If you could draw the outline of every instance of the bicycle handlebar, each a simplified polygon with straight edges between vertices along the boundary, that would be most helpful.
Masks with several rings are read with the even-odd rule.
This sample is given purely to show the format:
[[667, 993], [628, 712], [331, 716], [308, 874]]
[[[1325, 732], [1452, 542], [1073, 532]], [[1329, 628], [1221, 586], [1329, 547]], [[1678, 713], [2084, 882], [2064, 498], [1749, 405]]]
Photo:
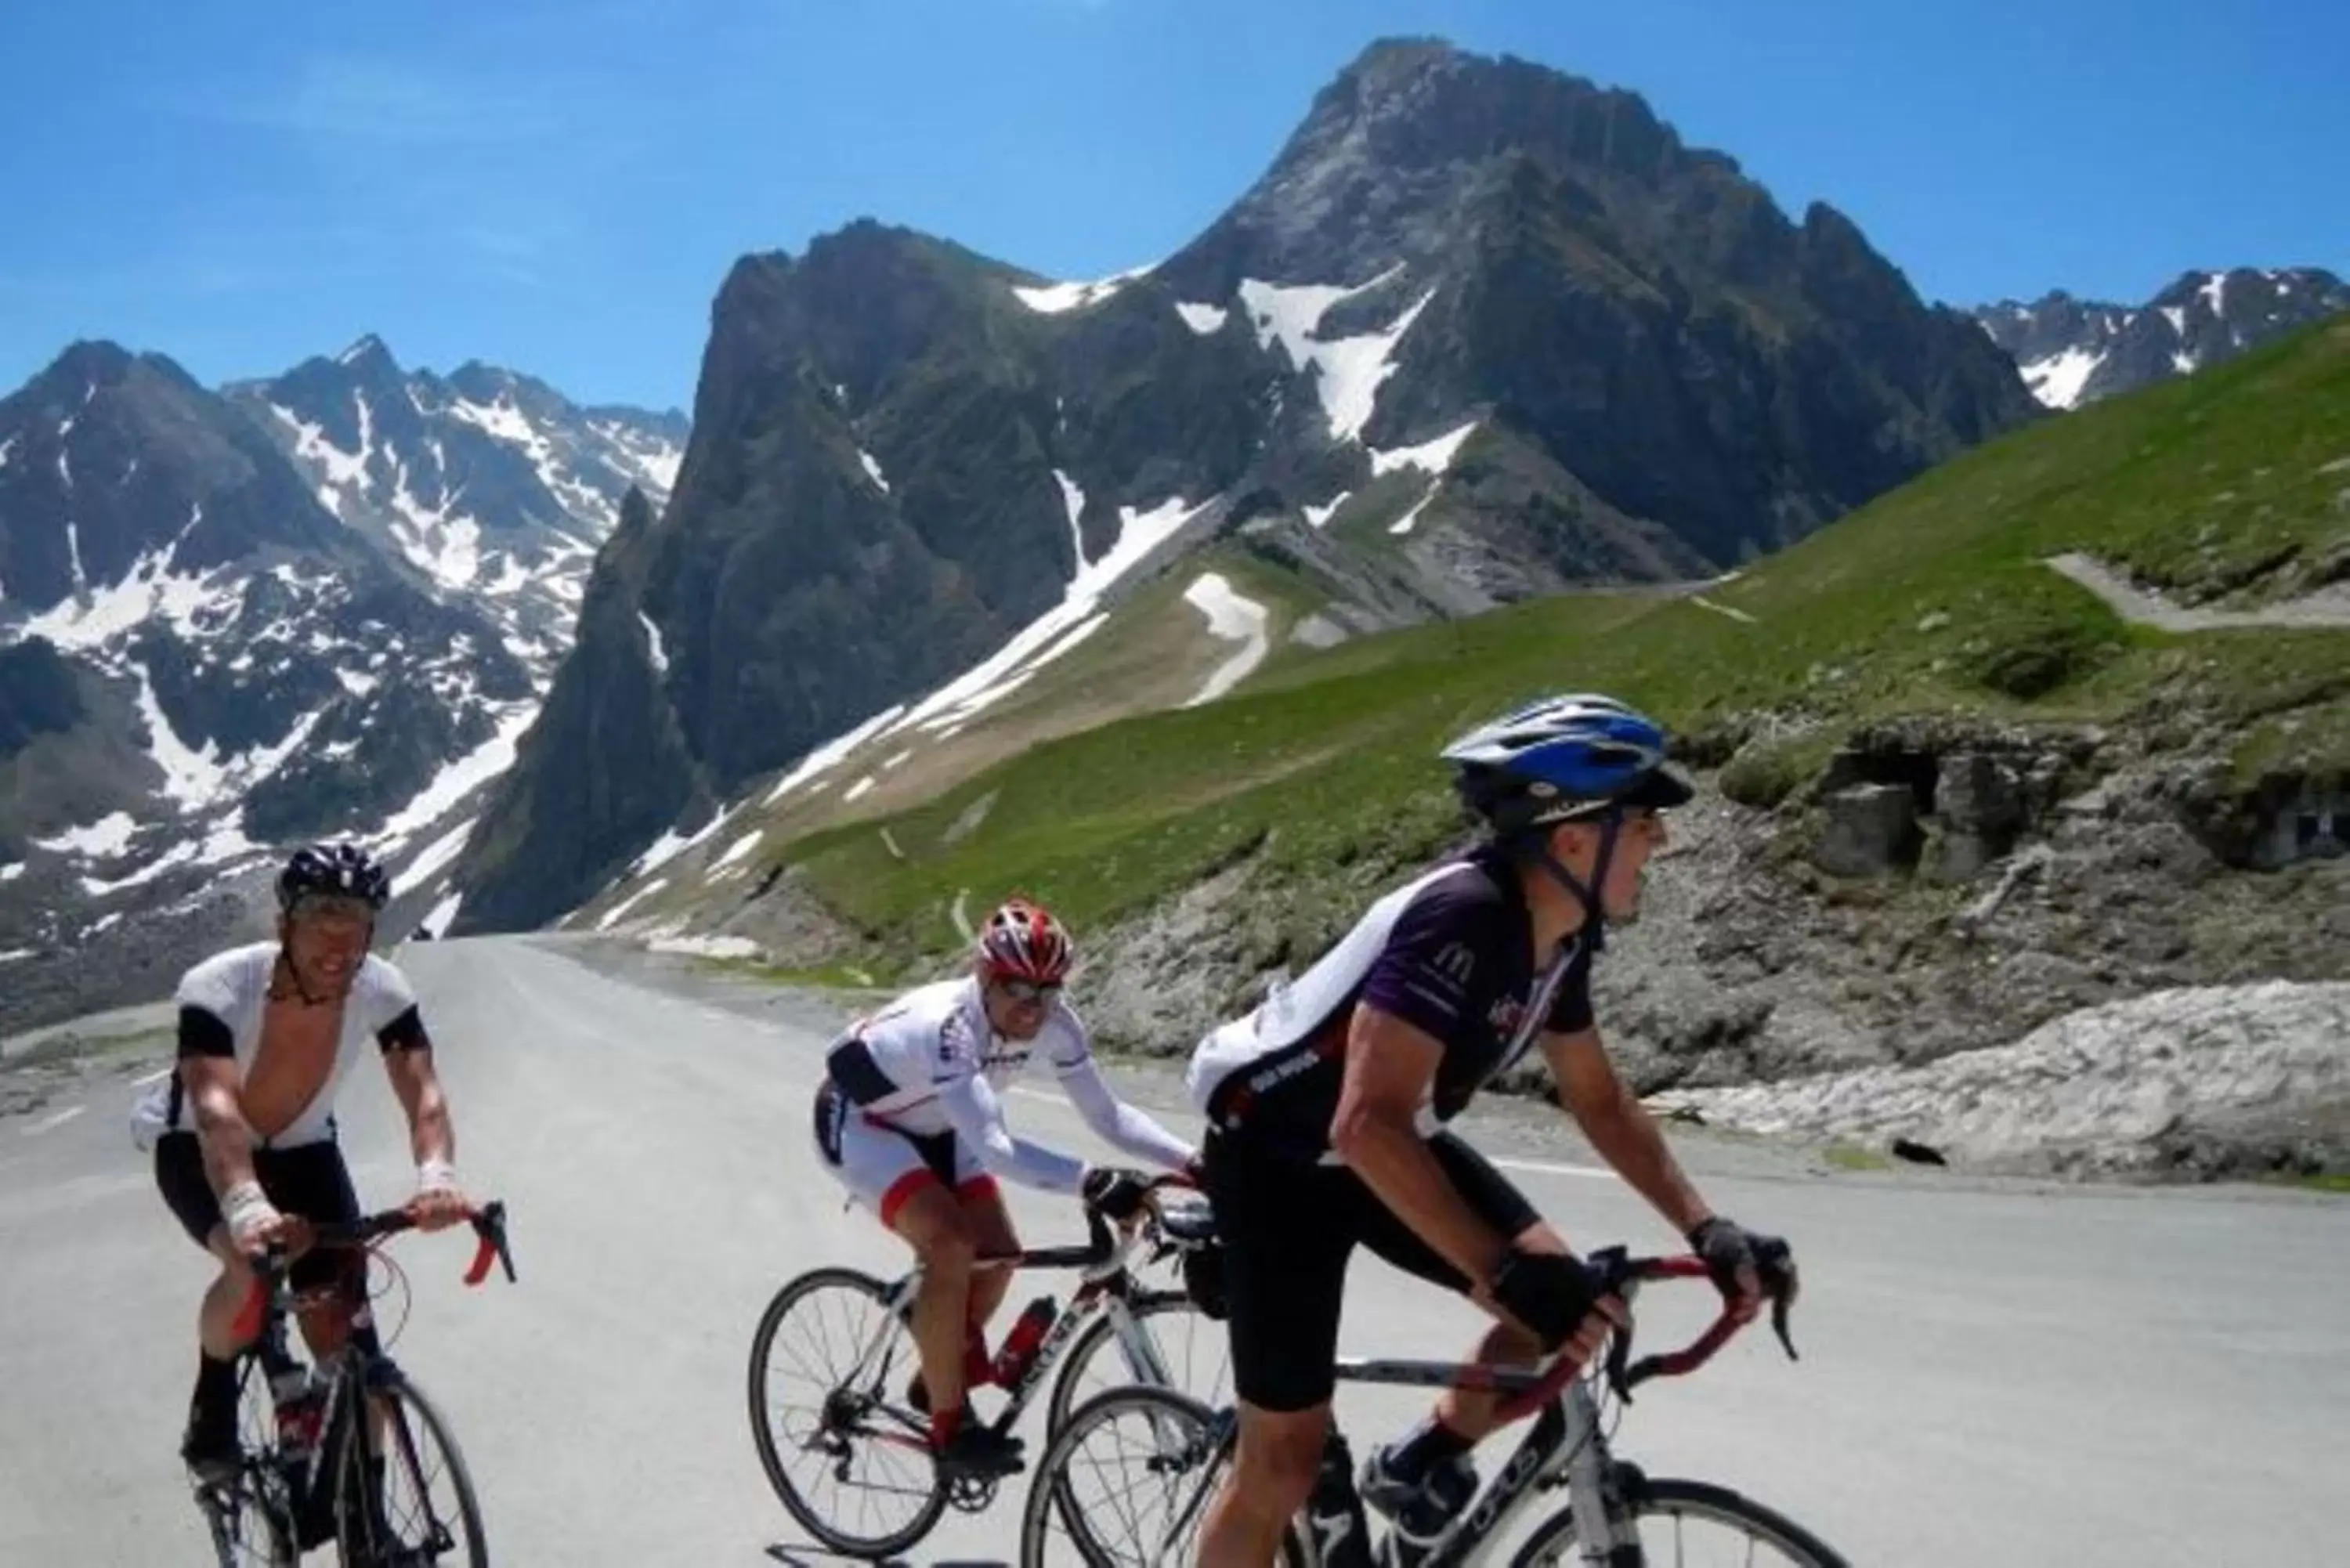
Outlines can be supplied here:
[[[506, 1236], [504, 1200], [494, 1200], [467, 1210], [465, 1219], [478, 1238], [475, 1253], [462, 1277], [466, 1286], [478, 1286], [486, 1279], [493, 1262], [500, 1263], [509, 1282], [517, 1280]], [[418, 1228], [418, 1218], [411, 1208], [403, 1206], [379, 1210], [350, 1221], [308, 1221], [316, 1247], [357, 1250], [380, 1238]], [[255, 1285], [236, 1317], [233, 1332], [240, 1341], [249, 1340], [258, 1333], [268, 1303], [286, 1282], [292, 1264], [283, 1242], [272, 1241], [253, 1263]]]
[[[1109, 1221], [1089, 1204], [1080, 1204], [1088, 1228], [1088, 1241], [1082, 1247], [1045, 1248], [978, 1258], [977, 1266], [1021, 1269], [1042, 1268], [1073, 1268], [1090, 1275], [1105, 1272], [1122, 1263], [1136, 1243], [1137, 1231], [1129, 1228], [1116, 1235]], [[1145, 1184], [1144, 1205], [1156, 1212], [1158, 1193], [1168, 1188], [1194, 1186], [1187, 1177], [1170, 1173], [1154, 1177]]]
[[[1684, 1376], [1707, 1364], [1748, 1322], [1727, 1302], [1713, 1322], [1685, 1346], [1628, 1362], [1633, 1329], [1629, 1319], [1612, 1334], [1603, 1367], [1612, 1388], [1628, 1405], [1633, 1388], [1656, 1376]], [[1619, 1245], [1595, 1251], [1585, 1262], [1600, 1273], [1607, 1293], [1617, 1295], [1629, 1306], [1640, 1284], [1656, 1280], [1711, 1279], [1706, 1262], [1693, 1255], [1632, 1257]], [[1536, 1382], [1503, 1400], [1495, 1414], [1500, 1422], [1514, 1421], [1550, 1403], [1582, 1369], [1582, 1364], [1560, 1355]], [[1798, 1359], [1789, 1331], [1789, 1321], [1795, 1292], [1792, 1282], [1778, 1290], [1766, 1279], [1764, 1288], [1772, 1302], [1771, 1324], [1790, 1359]]]

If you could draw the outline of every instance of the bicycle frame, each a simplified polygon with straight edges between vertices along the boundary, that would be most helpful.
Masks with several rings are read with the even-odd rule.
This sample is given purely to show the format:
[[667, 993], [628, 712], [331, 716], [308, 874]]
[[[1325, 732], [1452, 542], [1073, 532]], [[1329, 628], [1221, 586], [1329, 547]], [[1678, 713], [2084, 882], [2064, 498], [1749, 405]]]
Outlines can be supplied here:
[[[1578, 1521], [1606, 1521], [1604, 1529], [1590, 1530], [1583, 1550], [1590, 1563], [1619, 1568], [1626, 1560], [1613, 1556], [1620, 1514], [1606, 1437], [1600, 1428], [1597, 1406], [1584, 1382], [1575, 1379], [1542, 1406], [1531, 1428], [1503, 1464], [1420, 1560], [1419, 1568], [1461, 1568], [1482, 1562], [1486, 1550], [1508, 1532], [1535, 1493], [1565, 1480]], [[1347, 1358], [1333, 1367], [1339, 1381], [1440, 1387], [1465, 1386], [1463, 1365], [1452, 1362]], [[1494, 1392], [1534, 1392], [1546, 1380], [1541, 1375], [1496, 1372], [1488, 1385]]]
[[[993, 1426], [1003, 1431], [1015, 1426], [1037, 1390], [1045, 1385], [1072, 1340], [1097, 1312], [1107, 1312], [1130, 1366], [1142, 1370], [1145, 1379], [1170, 1387], [1173, 1380], [1150, 1337], [1142, 1331], [1128, 1303], [1136, 1290], [1128, 1262], [1144, 1238], [1146, 1227], [1139, 1221], [1116, 1236], [1098, 1215], [1087, 1210], [1091, 1239], [1087, 1246], [1031, 1250], [1002, 1257], [978, 1259], [977, 1267], [1015, 1270], [1076, 1269], [1082, 1278], [1066, 1310], [1060, 1311], [1016, 1383], [1007, 1389], [1008, 1403]], [[860, 1349], [854, 1365], [861, 1369], [873, 1365], [894, 1322], [909, 1322], [924, 1273], [918, 1264], [889, 1287], [884, 1298], [885, 1314]], [[1153, 1184], [1147, 1214], [1154, 1221], [1160, 1220], [1154, 1198], [1164, 1181]]]
[[[1640, 1479], [1637, 1467], [1612, 1459], [1596, 1400], [1575, 1364], [1555, 1360], [1547, 1369], [1534, 1371], [1433, 1360], [1340, 1357], [1333, 1366], [1339, 1381], [1454, 1388], [1501, 1395], [1496, 1426], [1534, 1414], [1534, 1423], [1502, 1467], [1431, 1545], [1417, 1568], [1461, 1568], [1483, 1562], [1491, 1547], [1505, 1536], [1536, 1490], [1566, 1485], [1581, 1556], [1591, 1568], [1640, 1568], [1645, 1560], [1625, 1508], [1627, 1488]], [[1627, 1404], [1632, 1388], [1652, 1377], [1685, 1376], [1705, 1364], [1743, 1324], [1728, 1308], [1687, 1347], [1627, 1365], [1633, 1330], [1628, 1324], [1610, 1335], [1604, 1376]], [[1708, 1278], [1706, 1264], [1696, 1257], [1632, 1258], [1619, 1246], [1594, 1251], [1588, 1261], [1612, 1293], [1630, 1307], [1643, 1281]], [[1229, 1462], [1237, 1436], [1236, 1412], [1229, 1407], [1220, 1411], [1210, 1477]], [[1773, 1301], [1773, 1325], [1791, 1357], [1795, 1354], [1786, 1326], [1793, 1289]], [[1211, 1488], [1204, 1484], [1194, 1490], [1170, 1532], [1177, 1535], [1206, 1506]]]
[[[1535, 1490], [1565, 1484], [1581, 1556], [1593, 1568], [1640, 1568], [1645, 1557], [1623, 1507], [1625, 1482], [1638, 1476], [1636, 1468], [1613, 1461], [1595, 1397], [1573, 1364], [1535, 1372], [1430, 1361], [1345, 1359], [1335, 1367], [1341, 1380], [1460, 1387], [1504, 1395], [1496, 1415], [1502, 1424], [1537, 1411], [1535, 1422], [1499, 1471], [1432, 1544], [1419, 1568], [1454, 1568], [1482, 1562], [1489, 1546], [1504, 1536]], [[1702, 1366], [1733, 1336], [1744, 1322], [1726, 1306], [1711, 1324], [1680, 1350], [1628, 1362], [1633, 1329], [1629, 1323], [1610, 1335], [1603, 1376], [1627, 1405], [1632, 1388], [1652, 1377], [1686, 1376]], [[1693, 1256], [1632, 1258], [1619, 1246], [1595, 1251], [1588, 1262], [1628, 1310], [1646, 1281], [1708, 1279], [1706, 1263]], [[1791, 1358], [1795, 1355], [1786, 1326], [1794, 1296], [1792, 1289], [1773, 1299], [1772, 1324]]]

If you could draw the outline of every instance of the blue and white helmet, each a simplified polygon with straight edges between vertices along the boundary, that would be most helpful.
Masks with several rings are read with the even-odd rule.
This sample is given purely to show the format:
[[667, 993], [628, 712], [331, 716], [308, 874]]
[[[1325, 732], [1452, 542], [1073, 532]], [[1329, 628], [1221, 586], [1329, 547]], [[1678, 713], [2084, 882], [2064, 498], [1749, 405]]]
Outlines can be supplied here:
[[1532, 702], [1457, 737], [1440, 754], [1455, 766], [1455, 785], [1469, 806], [1501, 833], [1599, 814], [1614, 806], [1672, 807], [1690, 800], [1694, 788], [1666, 760], [1668, 738], [1662, 725], [1616, 699], [1599, 693], [1557, 695]]

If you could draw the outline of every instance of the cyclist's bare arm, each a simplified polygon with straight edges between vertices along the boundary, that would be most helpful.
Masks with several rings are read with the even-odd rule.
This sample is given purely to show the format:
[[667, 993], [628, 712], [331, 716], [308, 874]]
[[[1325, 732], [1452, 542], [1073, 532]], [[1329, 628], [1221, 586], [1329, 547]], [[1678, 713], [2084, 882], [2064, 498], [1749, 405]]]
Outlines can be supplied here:
[[256, 1181], [253, 1155], [253, 1134], [241, 1105], [242, 1075], [234, 1055], [182, 1054], [176, 1064], [195, 1122], [206, 1172], [219, 1198], [241, 1185]]
[[1486, 1223], [1460, 1195], [1415, 1127], [1416, 1113], [1427, 1096], [1444, 1050], [1437, 1037], [1368, 1003], [1357, 1003], [1350, 1022], [1345, 1077], [1330, 1132], [1332, 1147], [1382, 1201], [1483, 1292], [1504, 1259], [1512, 1241]]
[[409, 1123], [413, 1158], [420, 1169], [432, 1164], [453, 1164], [455, 1149], [453, 1129], [446, 1094], [435, 1069], [430, 1043], [412, 1044], [387, 1044], [383, 1053], [386, 1072]]
[[1596, 1150], [1682, 1235], [1712, 1212], [1677, 1163], [1656, 1121], [1619, 1078], [1596, 1028], [1569, 1033], [1544, 1033], [1541, 1044], [1558, 1088], [1561, 1105], [1571, 1114]]

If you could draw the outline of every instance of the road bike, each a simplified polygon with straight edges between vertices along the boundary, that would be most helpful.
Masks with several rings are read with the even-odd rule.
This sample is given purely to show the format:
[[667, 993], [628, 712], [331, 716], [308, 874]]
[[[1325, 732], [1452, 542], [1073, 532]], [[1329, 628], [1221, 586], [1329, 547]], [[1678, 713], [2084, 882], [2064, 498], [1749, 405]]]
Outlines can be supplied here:
[[[1731, 1489], [1690, 1480], [1654, 1478], [1612, 1452], [1594, 1380], [1627, 1406], [1633, 1389], [1653, 1378], [1685, 1376], [1705, 1364], [1742, 1325], [1727, 1306], [1711, 1325], [1683, 1349], [1628, 1362], [1632, 1328], [1613, 1332], [1596, 1380], [1561, 1357], [1542, 1370], [1495, 1368], [1426, 1360], [1341, 1358], [1335, 1370], [1342, 1382], [1455, 1387], [1500, 1394], [1500, 1422], [1536, 1417], [1522, 1442], [1466, 1506], [1422, 1546], [1409, 1546], [1390, 1530], [1375, 1549], [1343, 1435], [1332, 1427], [1322, 1487], [1287, 1530], [1283, 1560], [1295, 1568], [1453, 1568], [1492, 1561], [1536, 1494], [1565, 1490], [1566, 1502], [1534, 1528], [1511, 1559], [1513, 1568], [1575, 1563], [1588, 1568], [1645, 1568], [1651, 1563], [1773, 1563], [1845, 1568], [1845, 1560], [1804, 1527]], [[1199, 1530], [1231, 1463], [1238, 1428], [1234, 1410], [1160, 1388], [1130, 1386], [1095, 1395], [1072, 1412], [1039, 1460], [1022, 1514], [1021, 1568], [1069, 1563], [1187, 1565], [1197, 1560]], [[1704, 1262], [1692, 1256], [1634, 1257], [1613, 1246], [1586, 1260], [1627, 1308], [1644, 1282], [1708, 1278]], [[1109, 1448], [1122, 1474], [1142, 1477], [1144, 1498], [1107, 1499], [1082, 1484], [1078, 1461], [1097, 1446]], [[1773, 1325], [1791, 1358], [1790, 1293], [1773, 1301]], [[1122, 1528], [1139, 1537], [1111, 1545], [1104, 1537]], [[1146, 1532], [1142, 1521], [1164, 1517], [1164, 1524]]]
[[[873, 1561], [902, 1553], [927, 1535], [950, 1504], [970, 1513], [986, 1510], [1003, 1477], [941, 1474], [932, 1458], [927, 1417], [907, 1398], [909, 1375], [920, 1376], [910, 1317], [922, 1275], [919, 1266], [891, 1282], [851, 1267], [826, 1266], [807, 1272], [781, 1287], [760, 1318], [749, 1357], [748, 1401], [754, 1443], [770, 1483], [793, 1517], [829, 1549]], [[1066, 1418], [1088, 1374], [1153, 1387], [1194, 1389], [1222, 1399], [1229, 1375], [1213, 1265], [1218, 1255], [1211, 1215], [1204, 1205], [1170, 1202], [1169, 1191], [1190, 1185], [1180, 1177], [1152, 1179], [1134, 1223], [1117, 1231], [1088, 1207], [1089, 1243], [977, 1260], [980, 1267], [1077, 1270], [1081, 1282], [1065, 1310], [1049, 1295], [1030, 1303], [1030, 1312], [1049, 1312], [1048, 1327], [999, 1386], [1006, 1401], [990, 1428], [1008, 1435], [1059, 1362], [1047, 1404], [1047, 1433]], [[1148, 1289], [1128, 1267], [1136, 1251], [1147, 1249], [1146, 1263], [1178, 1258], [1185, 1284], [1181, 1290]], [[804, 1354], [797, 1339], [835, 1330], [839, 1349]], [[792, 1399], [779, 1397], [775, 1386], [782, 1373], [796, 1370], [806, 1391]], [[1205, 1333], [1208, 1349], [1170, 1348]], [[804, 1479], [790, 1472], [793, 1460], [811, 1460]], [[843, 1508], [826, 1506], [819, 1492], [843, 1496]], [[842, 1517], [849, 1501], [863, 1511], [856, 1521]]]
[[[442, 1563], [484, 1568], [488, 1562], [475, 1488], [443, 1414], [386, 1351], [363, 1346], [359, 1330], [375, 1320], [365, 1292], [336, 1284], [299, 1292], [291, 1287], [286, 1249], [274, 1243], [255, 1265], [255, 1284], [237, 1320], [239, 1404], [244, 1416], [237, 1460], [225, 1474], [196, 1477], [195, 1495], [222, 1568], [296, 1568], [304, 1552], [332, 1542], [345, 1568], [424, 1568]], [[380, 1243], [418, 1223], [406, 1209], [390, 1209], [348, 1222], [314, 1222], [315, 1245], [379, 1254]], [[288, 1317], [347, 1302], [353, 1329], [340, 1347], [307, 1366], [289, 1345]], [[477, 1287], [495, 1261], [515, 1280], [502, 1202], [490, 1202], [468, 1213], [479, 1244], [463, 1281]], [[452, 1501], [440, 1506], [433, 1497], [435, 1478], [445, 1478]], [[351, 1272], [364, 1284], [364, 1265]]]

